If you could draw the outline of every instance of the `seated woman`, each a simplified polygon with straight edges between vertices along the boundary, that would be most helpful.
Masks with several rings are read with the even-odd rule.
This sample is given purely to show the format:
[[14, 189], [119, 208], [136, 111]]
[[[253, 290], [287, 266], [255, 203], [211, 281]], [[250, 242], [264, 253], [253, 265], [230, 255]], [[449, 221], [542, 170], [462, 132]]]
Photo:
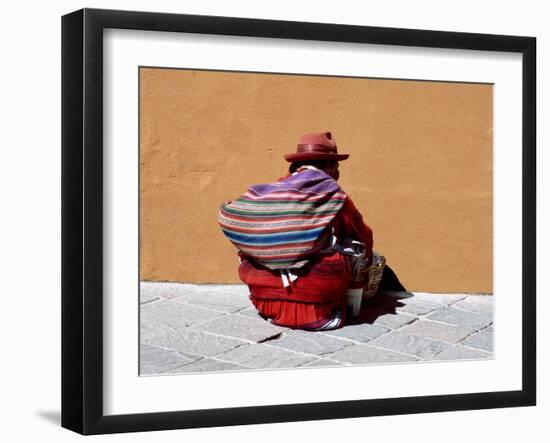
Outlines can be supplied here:
[[374, 294], [380, 281], [395, 290], [404, 290], [381, 256], [373, 252], [373, 234], [350, 198], [337, 183], [339, 176], [339, 162], [348, 158], [348, 154], [338, 154], [336, 142], [330, 132], [303, 135], [300, 139], [296, 153], [286, 155], [285, 159], [290, 162], [289, 174], [274, 183], [251, 186], [246, 193], [236, 200], [225, 203], [220, 210], [219, 221], [224, 233], [239, 250], [240, 263], [239, 276], [249, 287], [251, 300], [261, 316], [280, 326], [309, 330], [328, 330], [344, 326], [347, 315], [346, 304], [355, 304], [353, 315], [357, 315], [361, 300]]

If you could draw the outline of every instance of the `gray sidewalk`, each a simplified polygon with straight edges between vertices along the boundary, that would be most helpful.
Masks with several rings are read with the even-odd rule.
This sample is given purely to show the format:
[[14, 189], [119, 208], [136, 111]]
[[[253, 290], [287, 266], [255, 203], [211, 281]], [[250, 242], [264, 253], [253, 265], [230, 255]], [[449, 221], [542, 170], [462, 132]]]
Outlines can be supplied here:
[[364, 306], [360, 317], [338, 330], [323, 332], [308, 332], [275, 326], [262, 319], [248, 299], [248, 288], [243, 285], [205, 285], [141, 282], [140, 331], [140, 371], [141, 375], [154, 374], [327, 366], [405, 362], [493, 358], [493, 296], [484, 295], [412, 293], [386, 293], [377, 295]]

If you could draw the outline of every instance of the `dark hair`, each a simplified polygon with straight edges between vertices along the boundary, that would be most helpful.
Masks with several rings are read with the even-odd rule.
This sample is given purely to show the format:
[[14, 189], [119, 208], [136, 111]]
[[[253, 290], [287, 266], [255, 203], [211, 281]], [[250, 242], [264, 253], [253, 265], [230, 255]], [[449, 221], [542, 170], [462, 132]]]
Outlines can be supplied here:
[[310, 165], [324, 171], [329, 168], [332, 164], [337, 161], [331, 160], [303, 160], [301, 161], [292, 162], [289, 167], [289, 172], [292, 173], [296, 172], [299, 168], [305, 165]]

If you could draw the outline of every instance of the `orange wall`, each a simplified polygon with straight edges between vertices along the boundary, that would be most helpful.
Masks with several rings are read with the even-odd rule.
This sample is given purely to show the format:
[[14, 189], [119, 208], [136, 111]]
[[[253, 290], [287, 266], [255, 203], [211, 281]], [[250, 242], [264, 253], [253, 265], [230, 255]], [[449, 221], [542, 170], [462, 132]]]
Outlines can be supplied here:
[[328, 130], [333, 132], [341, 152], [352, 154], [340, 166], [340, 182], [374, 231], [375, 250], [382, 252], [408, 290], [439, 292], [492, 292], [492, 85], [260, 74], [141, 68], [140, 75], [141, 280], [192, 282], [238, 282], [236, 250], [223, 235], [217, 223], [219, 203], [238, 197], [251, 183], [272, 182], [286, 173], [288, 166], [282, 155], [296, 150], [297, 139], [302, 133]]

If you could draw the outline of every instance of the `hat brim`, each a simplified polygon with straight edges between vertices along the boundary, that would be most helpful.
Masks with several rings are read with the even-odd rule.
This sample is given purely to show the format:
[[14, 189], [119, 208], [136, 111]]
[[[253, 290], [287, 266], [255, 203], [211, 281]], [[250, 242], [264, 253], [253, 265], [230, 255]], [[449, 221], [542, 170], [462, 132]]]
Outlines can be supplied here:
[[289, 162], [294, 162], [308, 160], [328, 160], [339, 161], [346, 160], [349, 156], [349, 154], [337, 154], [327, 153], [307, 152], [302, 153], [296, 153], [288, 154], [284, 156], [285, 160]]

